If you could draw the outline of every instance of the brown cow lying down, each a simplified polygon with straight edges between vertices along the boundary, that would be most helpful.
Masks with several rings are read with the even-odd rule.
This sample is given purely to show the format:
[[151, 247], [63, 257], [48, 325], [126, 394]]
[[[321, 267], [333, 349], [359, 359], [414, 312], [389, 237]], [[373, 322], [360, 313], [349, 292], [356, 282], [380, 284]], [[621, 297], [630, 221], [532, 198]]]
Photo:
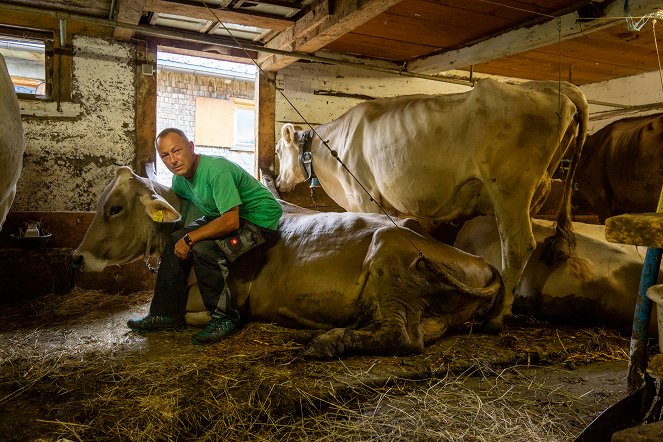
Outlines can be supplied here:
[[[290, 205], [280, 222], [278, 239], [261, 247], [270, 247], [265, 259], [258, 262], [249, 251], [233, 263], [229, 282], [234, 304], [244, 319], [273, 322], [292, 328], [326, 330], [308, 343], [307, 354], [319, 357], [347, 354], [404, 354], [421, 352], [426, 344], [440, 337], [451, 327], [464, 323], [478, 314], [485, 314], [503, 290], [499, 273], [482, 259], [441, 243], [408, 227], [408, 223], [400, 220], [401, 232], [384, 216], [372, 214], [334, 213], [294, 213]], [[97, 213], [82, 242], [74, 253], [74, 261], [83, 265], [83, 270], [98, 271], [109, 265], [117, 265], [143, 258], [146, 251], [158, 256], [179, 215], [180, 201], [168, 188], [135, 175], [129, 168], [121, 167], [99, 198]], [[165, 223], [157, 223], [151, 218], [159, 210], [163, 210]], [[422, 251], [425, 258], [420, 258], [408, 239]]]
[[[515, 309], [549, 321], [593, 325], [599, 325], [630, 331], [644, 258], [644, 249], [640, 250], [634, 246], [610, 243], [605, 240], [605, 226], [573, 222], [576, 239], [576, 249], [569, 260], [557, 265], [549, 266], [540, 259], [540, 244], [552, 231], [551, 222], [533, 219], [533, 228], [537, 246], [525, 269], [521, 282], [516, 292]], [[459, 232], [455, 244], [460, 249], [480, 256], [495, 265], [500, 263], [499, 239], [494, 217], [482, 216], [468, 221]]]
[[655, 212], [663, 181], [663, 112], [652, 115], [617, 120], [588, 137], [578, 167], [575, 179], [579, 189], [574, 193], [574, 203], [583, 209], [597, 214], [603, 224], [606, 218], [624, 213]]

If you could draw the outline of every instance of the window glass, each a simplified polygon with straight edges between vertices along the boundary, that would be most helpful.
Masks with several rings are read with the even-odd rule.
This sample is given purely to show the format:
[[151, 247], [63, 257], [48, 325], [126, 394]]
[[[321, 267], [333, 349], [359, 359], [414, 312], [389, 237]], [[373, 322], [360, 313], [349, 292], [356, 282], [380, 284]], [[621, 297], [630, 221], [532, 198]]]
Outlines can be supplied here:
[[254, 109], [236, 107], [234, 114], [235, 127], [234, 128], [234, 143], [235, 147], [245, 149], [253, 149], [255, 145], [255, 133], [254, 129], [255, 119], [255, 114]]
[[41, 41], [27, 39], [15, 37], [8, 37], [0, 36], [0, 52], [5, 60], [11, 78], [16, 92], [18, 93], [42, 96], [46, 95], [46, 68], [45, 43]]

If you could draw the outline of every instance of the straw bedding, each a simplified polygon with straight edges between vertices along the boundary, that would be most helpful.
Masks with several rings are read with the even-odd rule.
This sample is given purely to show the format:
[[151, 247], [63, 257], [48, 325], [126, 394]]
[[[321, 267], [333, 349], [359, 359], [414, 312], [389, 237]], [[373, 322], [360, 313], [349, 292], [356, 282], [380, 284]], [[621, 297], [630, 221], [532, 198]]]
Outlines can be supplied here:
[[4, 308], [0, 325], [0, 433], [12, 440], [121, 440], [144, 441], [183, 440], [440, 441], [568, 441], [606, 407], [618, 400], [624, 392], [628, 340], [604, 329], [578, 329], [532, 323], [513, 325], [498, 336], [479, 334], [469, 325], [426, 349], [423, 354], [404, 357], [352, 357], [325, 362], [302, 359], [299, 332], [269, 324], [251, 323], [222, 343], [200, 347], [189, 344], [193, 329], [175, 333], [132, 334], [125, 325], [128, 318], [145, 314], [151, 294], [112, 295], [76, 289], [67, 295], [52, 295]]

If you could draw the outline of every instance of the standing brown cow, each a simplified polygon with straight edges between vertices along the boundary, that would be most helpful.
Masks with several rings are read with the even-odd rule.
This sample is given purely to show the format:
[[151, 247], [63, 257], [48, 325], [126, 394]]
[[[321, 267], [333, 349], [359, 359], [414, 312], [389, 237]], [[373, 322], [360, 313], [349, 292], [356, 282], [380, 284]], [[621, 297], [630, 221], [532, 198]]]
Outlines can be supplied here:
[[663, 113], [623, 119], [611, 123], [587, 138], [575, 177], [578, 188], [574, 196], [574, 202], [581, 211], [590, 211], [597, 214], [601, 223], [608, 217], [624, 213], [655, 212], [663, 180]]

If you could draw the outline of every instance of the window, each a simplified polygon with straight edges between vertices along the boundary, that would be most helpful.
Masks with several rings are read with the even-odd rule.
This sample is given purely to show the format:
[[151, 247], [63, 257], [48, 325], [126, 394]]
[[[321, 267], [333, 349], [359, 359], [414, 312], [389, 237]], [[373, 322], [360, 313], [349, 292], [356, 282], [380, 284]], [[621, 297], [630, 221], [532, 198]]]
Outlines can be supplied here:
[[253, 107], [237, 105], [234, 109], [234, 128], [233, 132], [234, 136], [234, 148], [238, 150], [243, 150], [254, 151], [255, 145], [255, 133], [254, 129], [255, 121], [255, 111]]
[[22, 98], [26, 98], [26, 96], [43, 97], [50, 95], [50, 86], [47, 80], [47, 57], [50, 47], [46, 41], [40, 40], [0, 35], [0, 52], [5, 60], [6, 64], [16, 92]]
[[195, 97], [195, 141], [197, 145], [243, 151], [254, 151], [255, 141], [255, 114], [253, 101], [234, 97], [228, 100], [203, 97]]

